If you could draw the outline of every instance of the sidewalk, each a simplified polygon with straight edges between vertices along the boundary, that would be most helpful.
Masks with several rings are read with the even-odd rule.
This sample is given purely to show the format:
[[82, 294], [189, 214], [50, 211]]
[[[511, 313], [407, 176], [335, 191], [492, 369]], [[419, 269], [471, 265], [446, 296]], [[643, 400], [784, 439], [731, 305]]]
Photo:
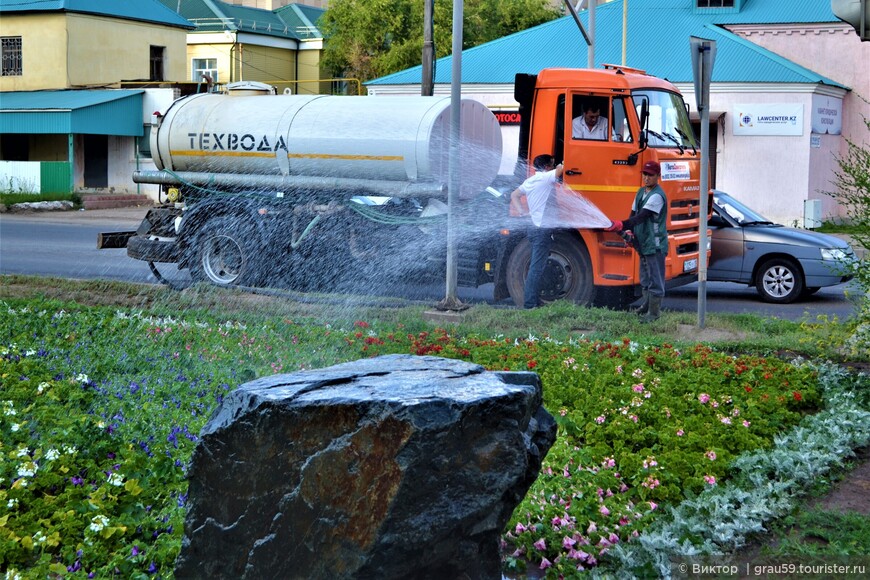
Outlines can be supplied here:
[[37, 210], [11, 211], [1, 212], [0, 216], [7, 217], [25, 218], [29, 220], [60, 223], [98, 222], [127, 223], [131, 224], [131, 229], [135, 229], [135, 226], [139, 224], [153, 205], [143, 205], [141, 206], [104, 209], [51, 210]]

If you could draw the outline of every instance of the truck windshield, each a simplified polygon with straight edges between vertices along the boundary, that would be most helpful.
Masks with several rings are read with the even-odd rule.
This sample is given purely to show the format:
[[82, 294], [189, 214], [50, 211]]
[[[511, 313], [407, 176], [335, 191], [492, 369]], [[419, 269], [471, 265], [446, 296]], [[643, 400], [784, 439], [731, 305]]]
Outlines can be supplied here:
[[682, 98], [677, 94], [661, 90], [646, 89], [633, 91], [632, 96], [639, 117], [643, 101], [647, 103], [649, 112], [648, 131], [648, 146], [653, 147], [669, 147], [692, 148], [696, 146], [694, 135]]

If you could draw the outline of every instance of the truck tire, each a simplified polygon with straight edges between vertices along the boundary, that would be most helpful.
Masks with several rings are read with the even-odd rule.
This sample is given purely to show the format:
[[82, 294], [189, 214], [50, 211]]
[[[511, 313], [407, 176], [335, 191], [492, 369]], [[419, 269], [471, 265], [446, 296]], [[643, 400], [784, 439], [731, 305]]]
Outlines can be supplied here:
[[[576, 237], [564, 232], [555, 233], [548, 261], [542, 277], [540, 297], [542, 303], [548, 303], [558, 300], [568, 300], [580, 305], [591, 305], [595, 292], [591, 261], [587, 249]], [[523, 307], [523, 292], [530, 261], [531, 251], [528, 239], [524, 239], [516, 245], [508, 260], [506, 278], [509, 293], [516, 306]]]
[[757, 272], [756, 279], [756, 288], [763, 301], [782, 304], [792, 303], [802, 295], [804, 288], [803, 273], [793, 261], [785, 258], [773, 258], [764, 262]]
[[244, 286], [256, 286], [262, 277], [256, 257], [262, 250], [259, 240], [250, 227], [246, 225], [242, 219], [227, 217], [218, 217], [208, 221], [197, 235], [193, 247], [195, 255], [190, 268], [191, 276], [194, 281], [204, 281], [222, 287], [237, 285]]

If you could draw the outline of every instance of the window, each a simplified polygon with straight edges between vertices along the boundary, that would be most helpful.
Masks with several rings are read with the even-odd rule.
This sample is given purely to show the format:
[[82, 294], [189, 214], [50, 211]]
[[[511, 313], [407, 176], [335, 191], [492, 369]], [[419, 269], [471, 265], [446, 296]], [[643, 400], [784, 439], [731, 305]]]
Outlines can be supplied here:
[[23, 74], [22, 69], [22, 38], [18, 36], [16, 37], [0, 37], [0, 50], [2, 50], [2, 76], [20, 76]]
[[192, 80], [195, 82], [201, 82], [203, 75], [208, 75], [214, 83], [219, 83], [217, 65], [217, 58], [200, 58], [192, 60]]
[[734, 8], [734, 0], [697, 0], [697, 8], [718, 8], [722, 7], [729, 8]]
[[154, 81], [164, 81], [164, 73], [165, 47], [159, 46], [150, 46], [150, 75], [149, 80]]

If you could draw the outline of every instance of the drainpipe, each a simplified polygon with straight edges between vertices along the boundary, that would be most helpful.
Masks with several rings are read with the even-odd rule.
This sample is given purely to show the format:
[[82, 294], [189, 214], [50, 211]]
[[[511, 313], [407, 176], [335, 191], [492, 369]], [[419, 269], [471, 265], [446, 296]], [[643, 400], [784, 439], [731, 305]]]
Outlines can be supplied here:
[[71, 132], [68, 136], [68, 159], [70, 160], [69, 177], [69, 190], [71, 194], [74, 192], [74, 179], [75, 169], [74, 146], [74, 136]]

